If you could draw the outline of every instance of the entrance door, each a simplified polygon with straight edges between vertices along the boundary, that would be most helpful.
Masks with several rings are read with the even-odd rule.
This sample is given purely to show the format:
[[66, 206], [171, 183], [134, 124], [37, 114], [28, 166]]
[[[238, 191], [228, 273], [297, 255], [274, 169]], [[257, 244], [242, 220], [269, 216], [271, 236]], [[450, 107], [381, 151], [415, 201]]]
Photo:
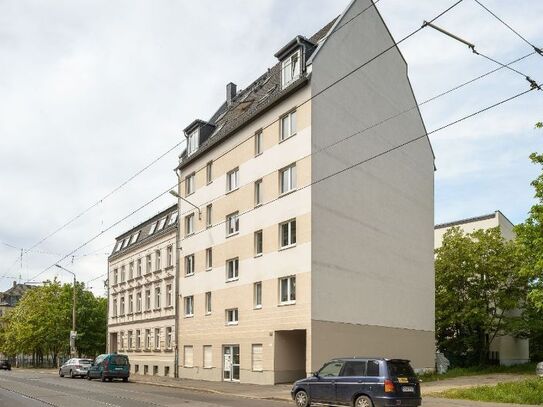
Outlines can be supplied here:
[[240, 366], [239, 349], [239, 345], [224, 345], [223, 348], [223, 381], [239, 381], [240, 377]]
[[110, 340], [109, 345], [110, 349], [109, 351], [110, 353], [114, 353], [117, 352], [118, 348], [118, 340], [117, 333], [110, 333]]

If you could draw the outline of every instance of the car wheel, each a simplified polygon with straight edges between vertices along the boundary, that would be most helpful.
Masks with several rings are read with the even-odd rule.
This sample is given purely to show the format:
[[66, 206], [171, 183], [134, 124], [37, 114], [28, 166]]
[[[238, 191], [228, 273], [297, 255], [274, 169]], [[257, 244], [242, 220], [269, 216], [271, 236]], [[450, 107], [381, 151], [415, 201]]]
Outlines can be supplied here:
[[90, 375], [87, 374], [86, 378], [88, 378], [86, 379], [90, 381], [91, 379]]
[[308, 395], [306, 391], [302, 390], [300, 390], [296, 393], [295, 398], [295, 403], [297, 407], [306, 407], [310, 406], [310, 400]]
[[357, 398], [354, 405], [356, 407], [373, 407], [373, 403], [369, 397], [362, 395]]
[[102, 373], [100, 378], [102, 382], [105, 382], [106, 380], [106, 378], [103, 373]]
[[61, 369], [59, 369], [59, 375], [61, 378], [64, 377], [64, 374], [63, 374]]
[[75, 377], [75, 375], [74, 375], [72, 370], [70, 370], [70, 378], [74, 379]]

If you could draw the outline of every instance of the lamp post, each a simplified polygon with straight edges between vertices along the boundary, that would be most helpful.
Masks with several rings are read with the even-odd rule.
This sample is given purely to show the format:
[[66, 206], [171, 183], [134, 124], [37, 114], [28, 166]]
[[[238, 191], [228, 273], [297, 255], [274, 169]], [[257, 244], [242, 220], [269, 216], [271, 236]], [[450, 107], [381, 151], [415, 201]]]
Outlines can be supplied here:
[[75, 346], [76, 324], [76, 274], [71, 271], [55, 263], [55, 266], [73, 275], [74, 280], [73, 283], [73, 298], [72, 321], [72, 331], [70, 337], [70, 345], [71, 357], [75, 357], [76, 350]]

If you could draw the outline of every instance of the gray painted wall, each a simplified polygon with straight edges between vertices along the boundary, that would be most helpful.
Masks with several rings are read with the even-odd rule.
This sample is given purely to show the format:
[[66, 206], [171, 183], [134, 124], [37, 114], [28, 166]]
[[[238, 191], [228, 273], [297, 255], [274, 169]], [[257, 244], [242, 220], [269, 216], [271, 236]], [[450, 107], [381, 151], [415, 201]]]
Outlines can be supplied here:
[[[433, 205], [434, 171], [433, 153], [426, 137], [419, 141], [313, 186], [312, 191], [312, 319], [316, 320], [434, 331]], [[407, 77], [407, 66], [398, 50], [394, 49], [312, 100], [312, 152], [417, 104]], [[393, 41], [378, 12], [373, 7], [332, 35], [317, 53], [313, 62], [311, 85], [313, 95], [334, 81], [391, 45]], [[420, 113], [416, 109], [312, 157], [312, 177], [314, 181], [425, 133]], [[370, 4], [369, 0], [354, 0], [340, 22], [340, 26]]]

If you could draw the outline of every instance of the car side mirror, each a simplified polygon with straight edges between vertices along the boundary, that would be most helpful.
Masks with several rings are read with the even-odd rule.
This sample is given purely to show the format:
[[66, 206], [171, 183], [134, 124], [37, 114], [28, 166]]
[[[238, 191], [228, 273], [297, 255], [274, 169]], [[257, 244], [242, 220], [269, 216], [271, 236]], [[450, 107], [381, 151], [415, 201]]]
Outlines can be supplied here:
[[312, 371], [312, 376], [315, 377], [319, 377], [319, 372], [317, 371], [313, 372]]

